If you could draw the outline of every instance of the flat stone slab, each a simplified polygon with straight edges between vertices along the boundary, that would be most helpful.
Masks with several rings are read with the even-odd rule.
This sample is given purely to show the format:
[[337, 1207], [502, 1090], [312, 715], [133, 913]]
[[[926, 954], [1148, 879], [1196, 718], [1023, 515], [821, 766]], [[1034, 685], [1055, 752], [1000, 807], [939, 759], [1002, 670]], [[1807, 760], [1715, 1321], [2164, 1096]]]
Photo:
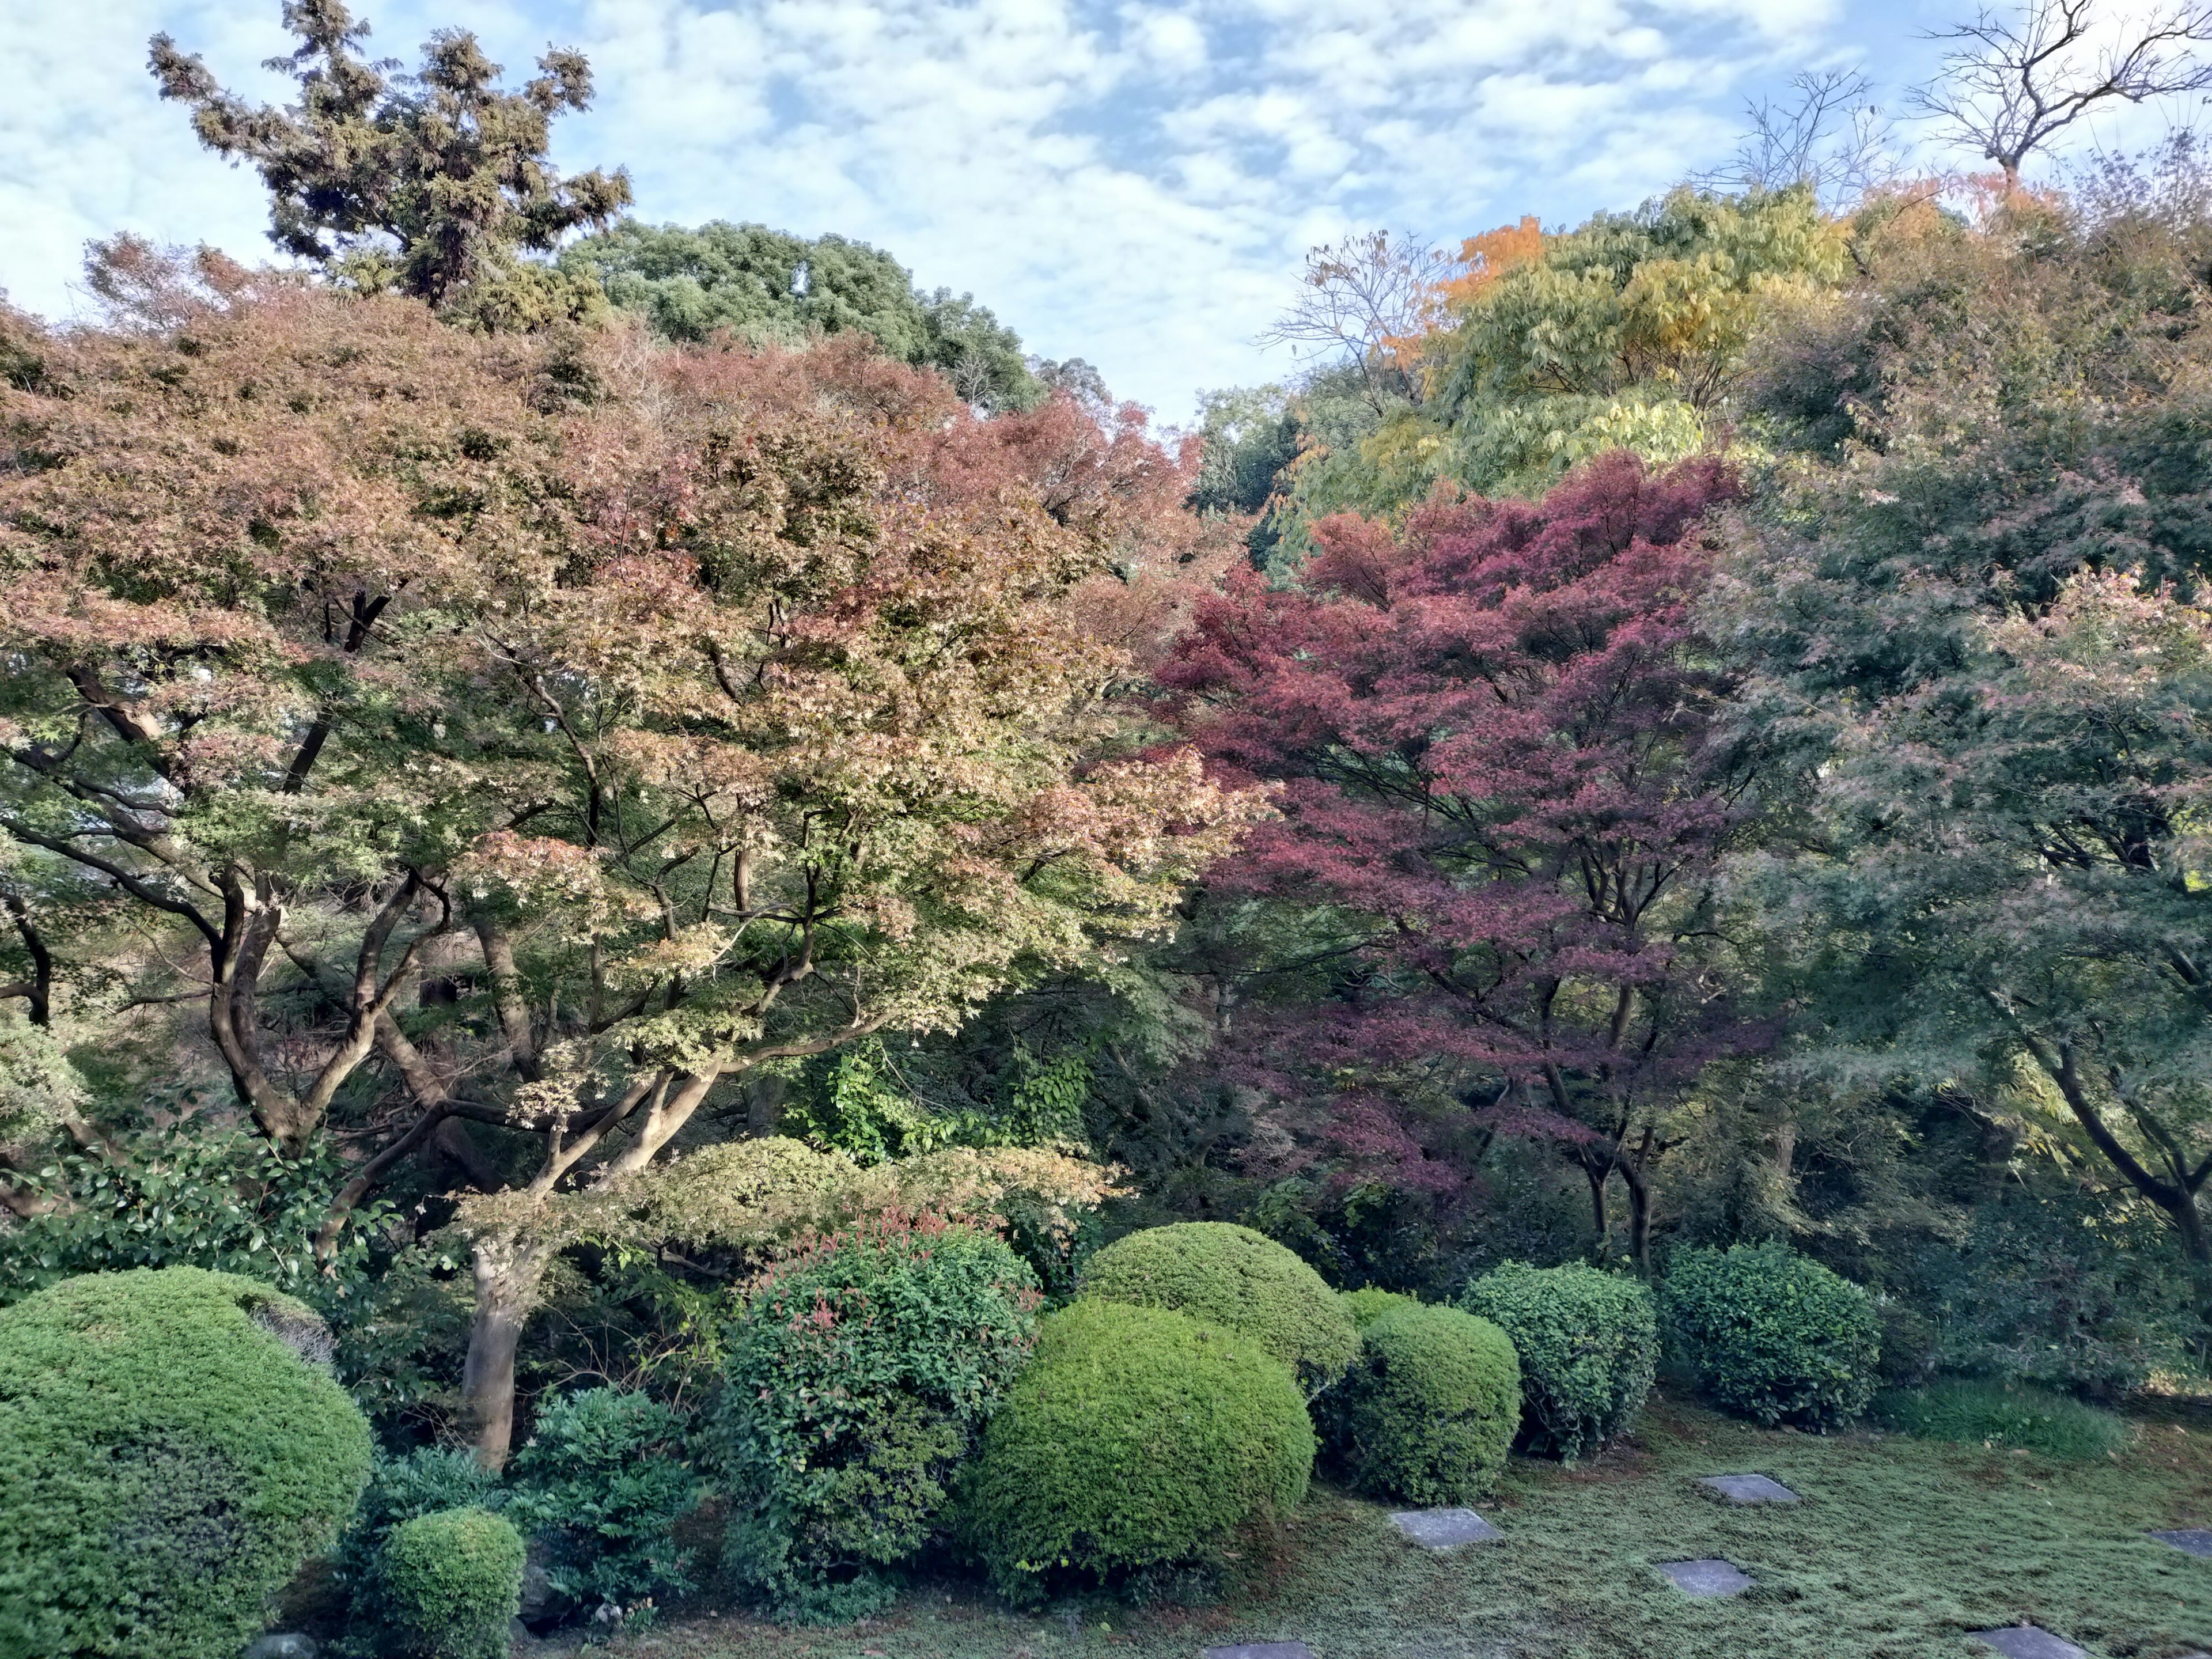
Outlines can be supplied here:
[[2011, 1659], [2089, 1659], [2084, 1650], [2033, 1625], [2010, 1626], [1972, 1632], [1972, 1638]]
[[1302, 1640], [1283, 1643], [1269, 1643], [1207, 1647], [1202, 1650], [1203, 1659], [1315, 1659], [1311, 1650]]
[[1724, 1559], [1707, 1559], [1657, 1564], [1658, 1570], [1670, 1578], [1686, 1595], [1701, 1598], [1735, 1595], [1753, 1587], [1755, 1581]]
[[1747, 1504], [1766, 1503], [1795, 1504], [1802, 1500], [1797, 1493], [1766, 1475], [1756, 1474], [1717, 1475], [1700, 1479], [1699, 1484], [1723, 1495], [1734, 1504]]
[[2212, 1529], [2186, 1528], [2154, 1531], [2148, 1535], [2194, 1557], [2212, 1559]]
[[1475, 1512], [1467, 1508], [1443, 1508], [1425, 1510], [1392, 1513], [1390, 1519], [1407, 1538], [1430, 1550], [1448, 1550], [1465, 1545], [1500, 1540], [1503, 1534]]

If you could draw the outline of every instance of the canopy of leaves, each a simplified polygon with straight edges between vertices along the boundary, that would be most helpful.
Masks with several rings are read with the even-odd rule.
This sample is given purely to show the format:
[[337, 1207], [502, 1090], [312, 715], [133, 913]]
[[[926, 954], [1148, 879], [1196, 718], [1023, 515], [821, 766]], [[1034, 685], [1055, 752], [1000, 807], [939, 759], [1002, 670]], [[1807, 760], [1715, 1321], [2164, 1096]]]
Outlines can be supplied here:
[[433, 34], [417, 72], [396, 84], [386, 72], [395, 66], [359, 55], [369, 26], [355, 21], [342, 0], [284, 0], [283, 25], [301, 44], [269, 65], [299, 82], [300, 102], [288, 108], [257, 107], [222, 89], [199, 57], [185, 54], [166, 33], [152, 38], [149, 63], [163, 96], [186, 104], [201, 142], [219, 154], [254, 166], [271, 193], [271, 239], [282, 251], [316, 263], [368, 293], [392, 289], [441, 307], [457, 305], [482, 323], [538, 325], [587, 307], [592, 294], [514, 259], [517, 250], [550, 251], [568, 231], [607, 222], [630, 200], [627, 174], [592, 172], [563, 180], [548, 160], [550, 122], [561, 113], [589, 106], [590, 67], [574, 51], [549, 51], [520, 92], [500, 88], [500, 73], [468, 32], [452, 28]]
[[916, 290], [906, 269], [885, 252], [832, 234], [810, 241], [754, 225], [714, 222], [693, 229], [623, 221], [562, 251], [561, 269], [597, 281], [617, 307], [645, 315], [657, 332], [671, 339], [701, 343], [721, 329], [754, 344], [799, 345], [815, 333], [864, 332], [896, 360], [942, 369], [969, 401], [1001, 410], [1030, 408], [1044, 392], [1024, 363], [1019, 337], [969, 296]]

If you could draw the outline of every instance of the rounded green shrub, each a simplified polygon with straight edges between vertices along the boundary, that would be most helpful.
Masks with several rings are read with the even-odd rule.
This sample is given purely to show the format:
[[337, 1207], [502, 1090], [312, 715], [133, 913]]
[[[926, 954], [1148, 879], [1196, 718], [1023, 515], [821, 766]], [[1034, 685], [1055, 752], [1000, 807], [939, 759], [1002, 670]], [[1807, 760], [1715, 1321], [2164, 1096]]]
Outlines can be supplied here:
[[781, 1267], [750, 1298], [726, 1370], [720, 1461], [732, 1506], [724, 1567], [742, 1588], [785, 1618], [830, 1620], [856, 1617], [886, 1601], [896, 1588], [886, 1571], [921, 1549], [942, 1532], [948, 1482], [1030, 1354], [1039, 1299], [1034, 1274], [1000, 1238], [966, 1227], [881, 1222], [836, 1236]]
[[1044, 1321], [1035, 1359], [992, 1422], [965, 1491], [969, 1535], [998, 1589], [1016, 1602], [1034, 1601], [1051, 1571], [1064, 1567], [1103, 1577], [1200, 1558], [1247, 1522], [1285, 1515], [1304, 1498], [1316, 1449], [1310, 1418], [1289, 1370], [1247, 1338], [1167, 1310], [1081, 1299]]
[[2038, 1452], [2052, 1458], [2075, 1461], [2100, 1458], [2127, 1447], [2132, 1436], [2124, 1419], [2075, 1399], [2033, 1387], [2016, 1387], [1984, 1380], [1954, 1379], [1883, 1394], [1874, 1402], [1874, 1416], [1883, 1426], [1918, 1437]]
[[1419, 1305], [1417, 1298], [1401, 1293], [1370, 1286], [1340, 1294], [1340, 1302], [1357, 1329], [1363, 1331], [1380, 1317], [1401, 1307]]
[[1770, 1426], [1783, 1423], [1823, 1431], [1845, 1424], [1865, 1409], [1876, 1382], [1880, 1332], [1873, 1300], [1863, 1289], [1780, 1243], [1686, 1249], [1674, 1256], [1661, 1292], [1667, 1342], [1705, 1394], [1717, 1405]]
[[128, 1659], [229, 1659], [259, 1630], [264, 1601], [331, 1540], [353, 1507], [370, 1465], [370, 1436], [362, 1415], [323, 1368], [301, 1355], [325, 1350], [328, 1337], [312, 1310], [252, 1280], [186, 1267], [76, 1277], [0, 1311], [0, 1656], [98, 1653]]
[[1183, 1223], [1133, 1232], [1096, 1254], [1085, 1268], [1081, 1288], [1085, 1296], [1106, 1301], [1170, 1310], [1245, 1335], [1295, 1370], [1310, 1395], [1340, 1378], [1359, 1352], [1358, 1331], [1337, 1294], [1295, 1253], [1255, 1231], [1230, 1224]]
[[677, 1545], [674, 1529], [697, 1504], [701, 1488], [684, 1455], [684, 1423], [670, 1407], [641, 1392], [604, 1386], [540, 1401], [529, 1438], [514, 1462], [514, 1492], [505, 1513], [542, 1543], [550, 1588], [562, 1598], [589, 1611], [612, 1605], [626, 1611], [691, 1589], [690, 1553]]
[[512, 1523], [501, 1515], [471, 1506], [440, 1511], [407, 1520], [392, 1529], [380, 1553], [376, 1572], [383, 1621], [398, 1640], [386, 1652], [404, 1653], [410, 1659], [505, 1659], [510, 1650], [510, 1626], [518, 1611], [526, 1546]]
[[1389, 1311], [1365, 1328], [1361, 1357], [1340, 1385], [1334, 1410], [1340, 1446], [1354, 1483], [1371, 1493], [1426, 1505], [1465, 1504], [1488, 1495], [1502, 1472], [1520, 1420], [1522, 1385], [1513, 1346], [1498, 1327], [1457, 1309], [1417, 1304]]
[[1528, 1449], [1571, 1459], [1584, 1455], [1632, 1425], [1647, 1396], [1656, 1372], [1658, 1351], [1657, 1309], [1649, 1288], [1634, 1279], [1578, 1264], [1545, 1268], [1508, 1261], [1470, 1285], [1459, 1300], [1465, 1310], [1492, 1322], [1507, 1334], [1518, 1357], [1522, 1392], [1522, 1437]]

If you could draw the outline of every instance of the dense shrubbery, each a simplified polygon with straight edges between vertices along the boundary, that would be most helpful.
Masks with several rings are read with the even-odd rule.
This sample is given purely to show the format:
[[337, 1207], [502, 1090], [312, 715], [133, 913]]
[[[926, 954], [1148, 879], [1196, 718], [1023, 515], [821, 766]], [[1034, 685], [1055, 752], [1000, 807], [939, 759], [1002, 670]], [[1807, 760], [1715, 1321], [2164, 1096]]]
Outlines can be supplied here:
[[1864, 1291], [1819, 1264], [1777, 1243], [1677, 1252], [1661, 1290], [1668, 1344], [1674, 1356], [1715, 1403], [1770, 1425], [1784, 1422], [1817, 1430], [1838, 1427], [1863, 1412], [1875, 1385], [1880, 1332], [1873, 1302]]
[[1571, 1459], [1586, 1454], [1634, 1424], [1653, 1380], [1658, 1355], [1657, 1311], [1650, 1289], [1633, 1279], [1575, 1263], [1544, 1270], [1510, 1261], [1474, 1282], [1461, 1297], [1462, 1306], [1504, 1329], [1518, 1356], [1523, 1394], [1523, 1425], [1529, 1449]]
[[307, 1307], [244, 1278], [183, 1267], [73, 1278], [0, 1312], [0, 1654], [104, 1653], [146, 1659], [228, 1659], [258, 1631], [263, 1601], [332, 1535], [353, 1507], [368, 1468], [371, 1443], [365, 1419], [320, 1365], [302, 1358], [295, 1345], [314, 1348], [321, 1324]]
[[879, 1604], [894, 1587], [887, 1571], [939, 1534], [948, 1482], [1026, 1358], [1036, 1332], [1036, 1277], [997, 1237], [967, 1228], [883, 1220], [838, 1236], [782, 1266], [752, 1297], [728, 1367], [720, 1456], [732, 1508], [724, 1566], [736, 1582], [782, 1613], [801, 1617], [851, 1617]]
[[1404, 1294], [1370, 1286], [1343, 1293], [1340, 1301], [1357, 1329], [1363, 1332], [1376, 1320], [1400, 1308], [1418, 1305], [1418, 1299]]
[[1289, 1370], [1247, 1338], [1166, 1310], [1083, 1299], [1044, 1321], [1035, 1359], [992, 1422], [964, 1495], [969, 1537], [1000, 1589], [1018, 1602], [1034, 1600], [1052, 1572], [1066, 1568], [1105, 1577], [1202, 1557], [1247, 1522], [1287, 1514], [1304, 1496], [1316, 1449], [1310, 1422]]
[[1291, 1251], [1250, 1229], [1224, 1224], [1183, 1223], [1134, 1232], [1097, 1253], [1085, 1268], [1081, 1286], [1086, 1296], [1136, 1305], [1170, 1309], [1244, 1334], [1293, 1369], [1310, 1392], [1326, 1387], [1342, 1375], [1358, 1351], [1358, 1332], [1341, 1302], [1314, 1270]]
[[635, 1623], [639, 1605], [690, 1589], [689, 1555], [674, 1542], [674, 1528], [698, 1502], [699, 1485], [683, 1455], [683, 1422], [671, 1408], [640, 1392], [600, 1387], [541, 1403], [528, 1441], [513, 1462], [517, 1490], [506, 1512], [520, 1528], [545, 1542], [550, 1586], [568, 1601], [590, 1613], [611, 1605]]
[[1488, 1495], [1504, 1468], [1522, 1415], [1521, 1377], [1511, 1343], [1495, 1325], [1454, 1308], [1414, 1305], [1392, 1310], [1366, 1327], [1360, 1358], [1341, 1384], [1333, 1410], [1343, 1455], [1354, 1480], [1364, 1491], [1420, 1504], [1459, 1504]]
[[411, 1659], [505, 1659], [510, 1650], [510, 1622], [517, 1613], [526, 1546], [512, 1523], [502, 1516], [478, 1508], [458, 1508], [418, 1516], [395, 1526], [383, 1545], [376, 1576], [380, 1607], [392, 1641], [378, 1651]]
[[2100, 1457], [2126, 1446], [2130, 1437], [2127, 1423], [2106, 1411], [2039, 1389], [2012, 1387], [1982, 1380], [1952, 1379], [1914, 1389], [1889, 1391], [1875, 1399], [1874, 1415], [1884, 1426], [1920, 1437], [2039, 1452], [2053, 1457], [2077, 1460]]

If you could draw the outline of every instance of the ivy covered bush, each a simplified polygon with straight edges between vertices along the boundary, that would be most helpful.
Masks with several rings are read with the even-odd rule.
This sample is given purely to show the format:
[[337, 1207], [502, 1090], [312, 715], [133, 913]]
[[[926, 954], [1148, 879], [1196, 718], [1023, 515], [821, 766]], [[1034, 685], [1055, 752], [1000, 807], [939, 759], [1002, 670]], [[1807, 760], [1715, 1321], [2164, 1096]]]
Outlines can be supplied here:
[[1365, 1328], [1361, 1354], [1334, 1398], [1334, 1437], [1355, 1484], [1370, 1493], [1425, 1505], [1462, 1504], [1488, 1495], [1504, 1468], [1519, 1423], [1522, 1401], [1520, 1374], [1512, 1344], [1497, 1326], [1454, 1308], [1413, 1304], [1390, 1310]]
[[1039, 1301], [1035, 1274], [997, 1237], [969, 1228], [890, 1218], [831, 1237], [783, 1265], [751, 1296], [727, 1369], [720, 1453], [732, 1510], [724, 1563], [735, 1583], [785, 1618], [852, 1618], [883, 1604], [896, 1589], [895, 1567], [941, 1534], [949, 1481], [1030, 1353]]
[[380, 1654], [413, 1659], [507, 1659], [510, 1625], [517, 1612], [526, 1548], [521, 1535], [506, 1517], [481, 1508], [458, 1508], [410, 1518], [392, 1529], [380, 1553], [377, 1577], [385, 1624], [396, 1639], [380, 1649]]
[[1107, 1579], [1152, 1566], [1202, 1559], [1246, 1522], [1286, 1514], [1304, 1497], [1316, 1448], [1304, 1401], [1289, 1369], [1247, 1337], [1170, 1311], [1084, 1298], [1044, 1321], [1035, 1359], [991, 1423], [965, 1491], [968, 1534], [996, 1588], [1018, 1605], [1035, 1602], [1051, 1573], [1066, 1569]]
[[1880, 1327], [1872, 1298], [1860, 1287], [1778, 1243], [1683, 1249], [1674, 1256], [1662, 1289], [1662, 1310], [1669, 1351], [1715, 1404], [1770, 1426], [1784, 1423], [1823, 1431], [1844, 1425], [1866, 1409], [1878, 1377]]
[[655, 1598], [690, 1589], [690, 1557], [675, 1544], [674, 1528], [699, 1500], [699, 1484], [684, 1455], [682, 1421], [669, 1407], [640, 1392], [602, 1386], [541, 1402], [530, 1438], [513, 1462], [517, 1489], [506, 1513], [525, 1533], [544, 1540], [547, 1577], [559, 1595], [589, 1613], [611, 1605], [632, 1625]]
[[1087, 1264], [1081, 1280], [1084, 1295], [1107, 1301], [1170, 1310], [1248, 1336], [1263, 1350], [1292, 1368], [1310, 1396], [1339, 1379], [1359, 1352], [1359, 1333], [1340, 1297], [1297, 1254], [1253, 1230], [1229, 1224], [1182, 1223], [1133, 1232], [1097, 1253]]
[[0, 1655], [100, 1654], [126, 1659], [230, 1659], [260, 1628], [264, 1600], [331, 1540], [353, 1508], [370, 1465], [370, 1435], [361, 1413], [312, 1355], [326, 1342], [319, 1321], [306, 1306], [250, 1279], [185, 1267], [76, 1277], [0, 1310]]
[[1573, 1460], [1632, 1427], [1646, 1399], [1656, 1372], [1658, 1348], [1656, 1304], [1649, 1289], [1637, 1279], [1577, 1263], [1546, 1269], [1508, 1261], [1470, 1285], [1460, 1299], [1462, 1308], [1496, 1324], [1510, 1338], [1519, 1360], [1522, 1393], [1522, 1435], [1528, 1449]]

